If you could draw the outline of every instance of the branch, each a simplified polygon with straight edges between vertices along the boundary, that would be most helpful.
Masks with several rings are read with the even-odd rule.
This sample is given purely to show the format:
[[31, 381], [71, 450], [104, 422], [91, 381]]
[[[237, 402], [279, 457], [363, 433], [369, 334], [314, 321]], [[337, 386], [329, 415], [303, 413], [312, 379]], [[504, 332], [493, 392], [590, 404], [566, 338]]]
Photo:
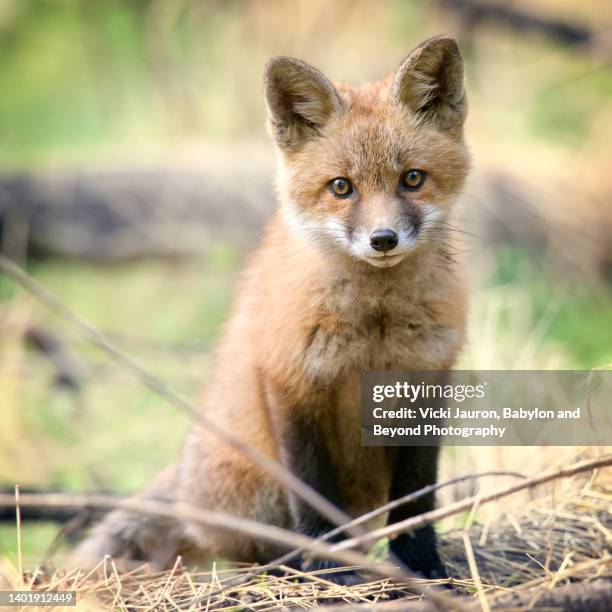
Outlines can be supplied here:
[[600, 610], [609, 610], [612, 599], [612, 581], [608, 579], [598, 579], [591, 582], [583, 582], [573, 583], [552, 589], [542, 588], [511, 592], [498, 597], [491, 604], [492, 609], [522, 609], [526, 606], [530, 609], [537, 609], [550, 608], [567, 612], [581, 612], [589, 610], [593, 611]]
[[455, 12], [472, 27], [476, 26], [486, 20], [495, 21], [521, 33], [528, 32], [536, 32], [567, 44], [582, 45], [589, 45], [595, 40], [595, 34], [586, 27], [574, 24], [557, 18], [538, 15], [507, 3], [493, 2], [489, 0], [438, 0], [439, 4]]
[[365, 535], [343, 541], [335, 545], [333, 549], [338, 551], [373, 542], [384, 537], [394, 538], [401, 533], [410, 532], [429, 524], [470, 509], [477, 503], [481, 505], [507, 496], [517, 492], [537, 486], [558, 479], [571, 477], [580, 473], [594, 470], [612, 465], [612, 455], [608, 454], [595, 460], [584, 462], [565, 468], [531, 477], [488, 494], [476, 495], [435, 510], [374, 530]]

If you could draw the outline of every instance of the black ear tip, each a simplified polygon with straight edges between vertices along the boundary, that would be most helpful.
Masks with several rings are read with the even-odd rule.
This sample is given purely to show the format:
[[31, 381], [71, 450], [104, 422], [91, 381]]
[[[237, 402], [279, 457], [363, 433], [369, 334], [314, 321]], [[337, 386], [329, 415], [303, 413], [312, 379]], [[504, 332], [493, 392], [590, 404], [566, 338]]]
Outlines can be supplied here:
[[460, 49], [456, 39], [447, 35], [438, 35], [424, 41], [419, 47], [421, 49], [436, 49], [453, 55], [460, 56]]
[[265, 71], [273, 67], [277, 66], [288, 65], [300, 61], [289, 56], [274, 56], [270, 58], [266, 61]]
[[286, 56], [276, 56], [271, 58], [266, 62], [263, 73], [266, 80], [272, 75], [291, 65], [294, 60], [293, 58]]
[[267, 78], [272, 75], [280, 75], [288, 73], [294, 73], [298, 71], [303, 72], [310, 72], [314, 70], [306, 63], [296, 58], [288, 56], [274, 56], [267, 61], [264, 70], [264, 78]]
[[266, 63], [263, 74], [264, 87], [267, 88], [271, 86], [274, 87], [286, 77], [287, 75], [295, 73], [297, 67], [300, 63], [300, 61], [294, 58], [286, 56], [276, 56], [269, 59]]

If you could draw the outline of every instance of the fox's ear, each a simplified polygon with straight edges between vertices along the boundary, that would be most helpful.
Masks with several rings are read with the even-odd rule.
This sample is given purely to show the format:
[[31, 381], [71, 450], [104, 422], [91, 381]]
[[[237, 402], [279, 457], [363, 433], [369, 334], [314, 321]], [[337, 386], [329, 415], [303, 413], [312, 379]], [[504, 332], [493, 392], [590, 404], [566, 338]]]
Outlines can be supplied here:
[[288, 57], [277, 57], [270, 59], [266, 66], [264, 76], [264, 86], [271, 130], [279, 146], [285, 150], [294, 150], [320, 133], [333, 114], [341, 111], [342, 105], [339, 95], [330, 81], [318, 70], [299, 60]]
[[455, 40], [449, 37], [442, 36], [427, 40], [414, 50], [403, 62], [396, 73], [392, 84], [391, 95], [394, 99], [405, 105], [425, 122], [429, 123], [442, 130], [450, 130], [462, 127], [467, 111], [467, 101], [465, 93], [463, 63], [458, 46]]

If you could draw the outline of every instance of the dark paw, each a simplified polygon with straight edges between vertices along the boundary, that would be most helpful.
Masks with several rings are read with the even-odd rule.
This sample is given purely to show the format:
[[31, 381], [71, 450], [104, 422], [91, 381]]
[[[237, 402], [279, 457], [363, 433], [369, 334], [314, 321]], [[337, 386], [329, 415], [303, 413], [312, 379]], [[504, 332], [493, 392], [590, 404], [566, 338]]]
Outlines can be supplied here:
[[441, 562], [432, 564], [419, 564], [407, 563], [404, 561], [398, 561], [397, 557], [396, 559], [392, 559], [392, 562], [399, 564], [401, 568], [406, 570], [407, 572], [420, 578], [424, 578], [430, 580], [441, 580], [448, 579], [449, 577], [445, 567]]
[[440, 559], [437, 552], [435, 533], [431, 526], [427, 526], [411, 534], [402, 534], [390, 543], [390, 551], [392, 561], [400, 564], [413, 573], [430, 580], [447, 579], [448, 575], [445, 568]]
[[413, 599], [415, 594], [416, 593], [409, 591], [411, 590], [404, 588], [396, 587], [392, 589], [385, 592], [384, 597], [387, 600], [394, 601], [405, 598], [409, 598]]
[[421, 568], [418, 573], [424, 577], [431, 580], [448, 579], [449, 577], [445, 567], [441, 562], [440, 562], [430, 567]]
[[302, 564], [302, 571], [307, 572], [317, 572], [317, 576], [325, 580], [344, 586], [352, 586], [363, 583], [366, 579], [354, 570], [343, 569], [342, 565], [330, 560], [322, 559]]
[[[458, 587], [449, 576], [444, 565], [441, 563], [435, 566], [425, 568], [421, 568], [417, 570], [409, 567], [403, 563], [399, 563], [400, 567], [405, 570], [413, 577], [428, 580], [441, 580], [435, 587], [436, 588], [452, 591], [455, 591]], [[399, 595], [400, 597], [403, 593], [401, 591]]]

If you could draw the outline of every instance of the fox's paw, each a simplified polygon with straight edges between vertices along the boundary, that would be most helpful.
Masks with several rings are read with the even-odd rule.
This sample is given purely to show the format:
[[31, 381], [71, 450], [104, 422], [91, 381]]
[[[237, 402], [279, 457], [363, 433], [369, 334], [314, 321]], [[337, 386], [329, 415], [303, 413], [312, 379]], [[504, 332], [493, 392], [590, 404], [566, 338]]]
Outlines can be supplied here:
[[303, 572], [316, 572], [318, 577], [343, 586], [351, 586], [362, 583], [366, 580], [358, 572], [348, 569], [344, 569], [344, 566], [334, 561], [324, 559], [300, 563]]
[[395, 563], [399, 563], [410, 572], [424, 578], [432, 580], [440, 580], [449, 578], [447, 572], [437, 553], [435, 533], [432, 526], [428, 525], [410, 534], [402, 534], [392, 541], [390, 545], [390, 552]]
[[435, 565], [423, 568], [419, 571], [416, 572], [416, 574], [430, 580], [445, 580], [449, 578], [447, 571], [444, 565], [441, 562]]

